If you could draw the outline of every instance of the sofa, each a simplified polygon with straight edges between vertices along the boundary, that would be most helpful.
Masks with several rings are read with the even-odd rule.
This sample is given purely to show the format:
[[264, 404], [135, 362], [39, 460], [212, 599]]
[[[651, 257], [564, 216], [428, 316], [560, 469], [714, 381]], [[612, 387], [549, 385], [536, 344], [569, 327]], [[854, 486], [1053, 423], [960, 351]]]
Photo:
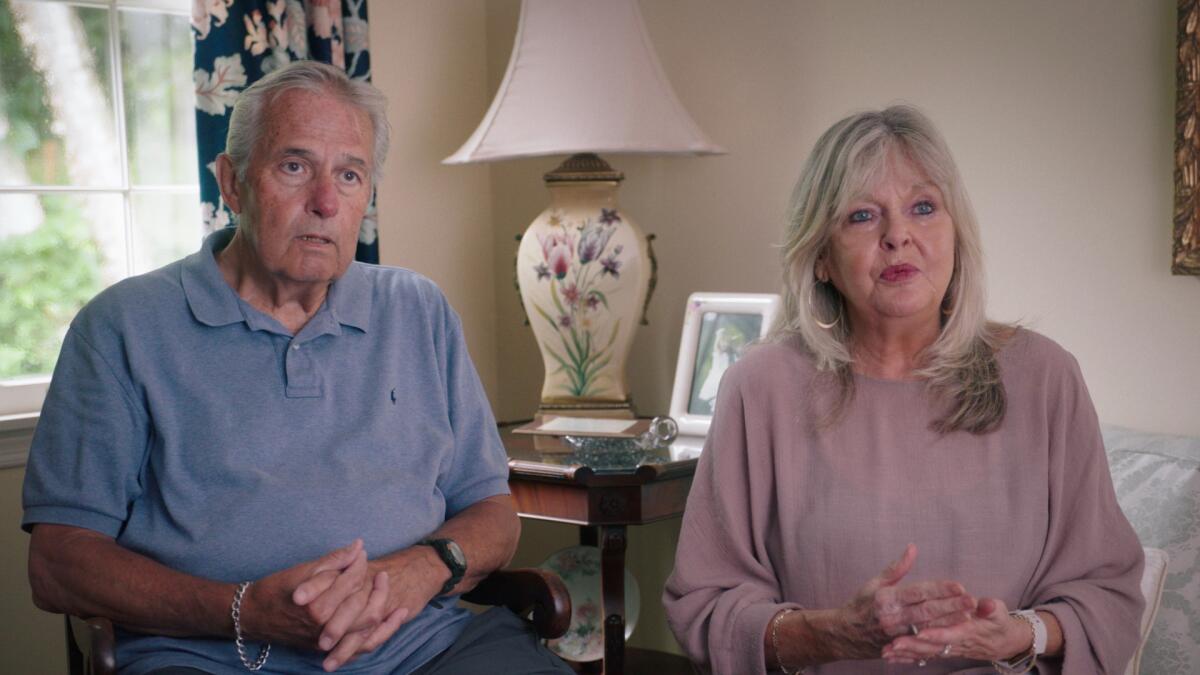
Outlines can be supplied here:
[[[1145, 548], [1166, 551], [1165, 560], [1149, 549], [1147, 556], [1147, 578], [1142, 585], [1151, 605], [1146, 617], [1154, 621], [1145, 645], [1127, 672], [1149, 675], [1192, 675], [1200, 673], [1200, 439], [1142, 432], [1105, 424], [1102, 431], [1118, 500]], [[1154, 579], [1153, 568], [1156, 563], [1165, 566], [1165, 573]], [[1161, 585], [1161, 596], [1155, 608], [1153, 599]]]

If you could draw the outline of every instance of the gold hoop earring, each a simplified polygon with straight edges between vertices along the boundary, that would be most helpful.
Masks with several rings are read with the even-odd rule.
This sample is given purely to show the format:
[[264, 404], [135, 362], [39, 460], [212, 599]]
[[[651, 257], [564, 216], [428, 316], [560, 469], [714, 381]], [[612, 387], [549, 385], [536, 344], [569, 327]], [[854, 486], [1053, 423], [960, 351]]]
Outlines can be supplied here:
[[[828, 323], [821, 321], [817, 314], [813, 299], [814, 292], [817, 284], [810, 286], [810, 291], [808, 295], [808, 303], [810, 311], [817, 325], [823, 329], [829, 330], [833, 328], [842, 320], [842, 303], [839, 302], [838, 309], [838, 314], [833, 321]], [[820, 283], [827, 283], [825, 282], [817, 282]]]
[[[950, 295], [948, 293], [942, 302], [940, 310], [943, 315], [948, 317], [952, 315], [954, 311], [954, 304]], [[949, 306], [947, 304], [949, 300]]]

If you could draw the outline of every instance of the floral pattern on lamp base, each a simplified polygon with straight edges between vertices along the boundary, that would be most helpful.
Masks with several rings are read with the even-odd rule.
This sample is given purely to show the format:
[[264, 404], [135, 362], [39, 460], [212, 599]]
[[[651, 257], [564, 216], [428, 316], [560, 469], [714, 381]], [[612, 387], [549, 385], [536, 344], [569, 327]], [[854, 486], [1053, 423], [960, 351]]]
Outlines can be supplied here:
[[552, 204], [530, 226], [522, 238], [517, 257], [517, 277], [523, 303], [543, 358], [545, 374], [541, 395], [542, 409], [630, 405], [624, 369], [639, 315], [647, 295], [649, 282], [648, 245], [638, 226], [615, 206], [616, 181], [596, 181], [551, 185]]

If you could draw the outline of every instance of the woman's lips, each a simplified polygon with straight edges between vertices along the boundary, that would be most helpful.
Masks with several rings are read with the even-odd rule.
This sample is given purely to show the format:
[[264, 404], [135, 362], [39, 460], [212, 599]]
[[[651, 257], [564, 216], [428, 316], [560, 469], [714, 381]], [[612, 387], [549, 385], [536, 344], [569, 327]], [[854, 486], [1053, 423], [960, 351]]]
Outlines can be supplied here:
[[890, 266], [884, 269], [880, 276], [881, 279], [887, 282], [902, 282], [918, 274], [919, 270], [912, 265], [904, 264]]

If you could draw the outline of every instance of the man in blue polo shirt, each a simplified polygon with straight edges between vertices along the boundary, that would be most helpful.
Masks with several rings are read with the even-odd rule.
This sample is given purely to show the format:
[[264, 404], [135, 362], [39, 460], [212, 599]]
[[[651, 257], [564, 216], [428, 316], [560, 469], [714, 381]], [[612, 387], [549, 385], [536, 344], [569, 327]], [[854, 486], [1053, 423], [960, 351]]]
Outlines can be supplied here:
[[211, 234], [197, 254], [104, 291], [79, 313], [68, 332], [30, 453], [24, 492], [24, 528], [31, 531], [30, 578], [36, 604], [50, 611], [111, 617], [118, 628], [117, 657], [122, 673], [319, 672], [323, 669], [375, 673], [570, 672], [506, 609], [473, 617], [452, 600], [512, 557], [520, 527], [508, 494], [505, 455], [455, 314], [433, 283], [413, 272], [354, 263], [357, 232], [388, 147], [385, 101], [377, 90], [321, 63], [299, 62], [273, 73], [242, 93], [232, 113], [227, 150], [215, 163], [223, 198], [238, 217], [238, 228]]

